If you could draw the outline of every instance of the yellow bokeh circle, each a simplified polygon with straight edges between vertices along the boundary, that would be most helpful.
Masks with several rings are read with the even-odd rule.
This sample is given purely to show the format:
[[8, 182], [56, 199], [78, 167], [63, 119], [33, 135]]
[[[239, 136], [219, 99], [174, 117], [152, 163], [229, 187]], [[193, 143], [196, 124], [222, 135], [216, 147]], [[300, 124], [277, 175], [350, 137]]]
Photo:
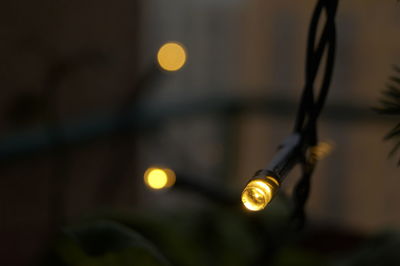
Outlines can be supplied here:
[[187, 57], [185, 49], [182, 44], [175, 42], [168, 42], [161, 47], [158, 52], [157, 57], [158, 64], [159, 64], [161, 68], [167, 71], [176, 71], [180, 69], [184, 66]]
[[175, 183], [175, 173], [170, 169], [157, 168], [152, 167], [148, 169], [147, 169], [144, 175], [144, 181], [147, 186], [152, 189], [158, 190], [170, 187]]

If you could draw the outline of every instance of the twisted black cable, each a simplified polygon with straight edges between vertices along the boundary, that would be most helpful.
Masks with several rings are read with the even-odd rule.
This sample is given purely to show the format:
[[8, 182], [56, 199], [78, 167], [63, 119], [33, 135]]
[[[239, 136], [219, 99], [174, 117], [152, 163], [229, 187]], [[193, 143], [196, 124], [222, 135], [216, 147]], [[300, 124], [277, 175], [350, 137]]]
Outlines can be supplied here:
[[[309, 30], [309, 34], [307, 43], [305, 77], [305, 84], [302, 96], [294, 129], [295, 132], [300, 132], [304, 129], [307, 116], [314, 117], [314, 121], [318, 117], [323, 107], [328, 91], [333, 71], [336, 38], [334, 17], [335, 17], [338, 1], [339, 0], [320, 0], [317, 4], [312, 17]], [[328, 50], [324, 76], [319, 95], [316, 102], [314, 102], [314, 94], [313, 85], [317, 76], [318, 70], [321, 64], [322, 57], [328, 45]], [[322, 33], [316, 49], [315, 46], [318, 24], [324, 9], [326, 10], [327, 20]], [[312, 115], [314, 111], [316, 113]]]
[[[272, 197], [265, 197], [263, 202], [254, 197], [256, 191], [254, 186], [258, 185], [257, 180], [263, 180], [271, 190], [275, 190], [284, 180], [293, 167], [298, 164], [302, 164], [302, 176], [294, 191], [294, 207], [292, 216], [294, 220], [298, 220], [301, 226], [304, 222], [304, 206], [307, 200], [310, 189], [311, 179], [315, 166], [316, 160], [314, 160], [313, 152], [318, 140], [317, 120], [321, 112], [328, 94], [330, 83], [332, 78], [334, 62], [336, 41], [335, 21], [335, 17], [338, 4], [338, 0], [318, 0], [311, 19], [307, 44], [306, 56], [305, 79], [305, 84], [301, 98], [293, 133], [279, 146], [279, 150], [267, 166], [261, 170], [257, 171], [247, 185], [242, 194], [242, 200], [246, 207], [249, 206], [255, 210], [263, 209]], [[317, 95], [314, 91], [314, 84], [318, 74], [324, 54], [325, 56], [325, 66], [319, 92]], [[322, 19], [321, 18], [324, 11], [326, 15], [326, 21], [318, 40], [318, 25]]]
[[[338, 4], [338, 0], [319, 0], [315, 8], [310, 24], [306, 56], [306, 78], [305, 85], [301, 99], [297, 118], [295, 123], [294, 132], [300, 134], [302, 139], [302, 152], [300, 162], [302, 166], [302, 175], [294, 190], [294, 206], [292, 214], [292, 220], [298, 228], [303, 227], [305, 220], [305, 214], [304, 207], [308, 198], [311, 184], [311, 178], [315, 168], [316, 161], [312, 161], [307, 158], [307, 150], [316, 145], [318, 140], [317, 127], [317, 120], [325, 103], [332, 77], [336, 47], [336, 40], [335, 17]], [[314, 99], [314, 83], [318, 73], [324, 53], [326, 53], [326, 60], [324, 74], [318, 96]], [[318, 25], [321, 20], [323, 10], [325, 10], [327, 19], [317, 46], [315, 47]]]

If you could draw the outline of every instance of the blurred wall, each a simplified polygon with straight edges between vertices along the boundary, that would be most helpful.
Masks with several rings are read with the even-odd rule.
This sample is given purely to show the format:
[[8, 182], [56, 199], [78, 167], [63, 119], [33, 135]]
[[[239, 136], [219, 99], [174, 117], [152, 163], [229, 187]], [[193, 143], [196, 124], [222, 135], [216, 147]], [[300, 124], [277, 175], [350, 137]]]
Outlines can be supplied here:
[[[150, 97], [154, 110], [159, 105], [170, 105], [179, 110], [179, 104], [202, 100], [206, 103], [199, 111], [233, 98], [245, 101], [254, 99], [279, 100], [289, 104], [283, 112], [246, 112], [234, 117], [206, 112], [181, 118], [171, 116], [156, 130], [135, 136], [125, 135], [101, 138], [90, 143], [71, 147], [60, 153], [34, 153], [21, 159], [2, 163], [0, 190], [1, 255], [4, 265], [22, 265], [37, 258], [45, 248], [45, 243], [59, 225], [96, 208], [110, 206], [125, 210], [131, 210], [147, 204], [153, 207], [179, 207], [179, 199], [146, 202], [145, 198], [170, 199], [174, 195], [167, 194], [155, 196], [143, 189], [141, 173], [150, 164], [163, 163], [201, 177], [207, 182], [224, 181], [229, 188], [239, 191], [254, 172], [265, 165], [272, 156], [278, 143], [290, 132], [303, 81], [305, 44], [309, 20], [315, 1], [249, 0], [221, 1], [155, 0], [143, 1], [139, 12], [137, 1], [29, 1], [3, 1], [0, 5], [1, 64], [0, 75], [0, 119], [3, 139], [16, 134], [24, 134], [51, 122], [75, 120], [93, 113], [102, 117], [118, 109], [131, 90], [139, 74], [150, 62], [158, 46], [165, 41], [176, 40], [185, 44], [189, 55], [187, 64], [183, 70], [164, 79]], [[377, 117], [370, 109], [377, 101], [391, 70], [391, 65], [400, 62], [399, 43], [400, 6], [394, 1], [356, 1], [341, 1], [337, 17], [338, 33], [337, 63], [327, 108], [339, 104], [352, 107], [355, 112], [321, 117], [321, 138], [333, 141], [335, 145], [332, 155], [321, 162], [314, 177], [311, 196], [307, 207], [310, 220], [351, 227], [369, 232], [388, 227], [400, 227], [399, 169], [395, 167], [395, 161], [385, 159], [392, 144], [381, 142], [382, 137], [396, 122]], [[296, 179], [295, 173], [285, 185], [289, 191]], [[67, 177], [67, 183], [60, 183], [60, 176]], [[52, 78], [58, 75], [62, 76], [56, 83]]]
[[[321, 117], [321, 139], [334, 141], [335, 147], [330, 157], [322, 161], [313, 180], [313, 187], [307, 211], [312, 219], [338, 225], [349, 226], [364, 231], [372, 231], [388, 227], [400, 226], [399, 197], [397, 190], [400, 185], [399, 172], [394, 159], [388, 160], [387, 155], [393, 145], [382, 141], [383, 136], [398, 121], [379, 117], [370, 108], [378, 104], [380, 92], [384, 88], [389, 76], [393, 74], [392, 65], [400, 62], [400, 39], [398, 33], [400, 18], [400, 6], [394, 1], [340, 1], [337, 17], [338, 47], [335, 70], [327, 107], [339, 106], [339, 110], [331, 108], [330, 115]], [[187, 46], [189, 53], [189, 62], [181, 75], [177, 75], [162, 86], [156, 96], [161, 101], [172, 101], [177, 98], [190, 99], [218, 98], [227, 99], [238, 97], [244, 100], [252, 99], [283, 100], [296, 105], [303, 85], [305, 46], [309, 21], [315, 1], [180, 1], [167, 1], [154, 0], [146, 2], [147, 14], [144, 23], [147, 33], [143, 38], [147, 44], [158, 40], [177, 39]], [[286, 110], [286, 115], [277, 117], [272, 113], [242, 115], [235, 121], [234, 133], [237, 139], [236, 149], [237, 155], [231, 166], [234, 170], [228, 178], [233, 187], [239, 190], [256, 170], [264, 166], [273, 155], [278, 142], [291, 131], [296, 106]], [[208, 161], [208, 167], [218, 168], [215, 164], [224, 154], [220, 145], [226, 145], [204, 133], [204, 138], [214, 149], [202, 144], [194, 155], [190, 147], [185, 152], [198, 162], [199, 169], [207, 168], [206, 158], [213, 158]], [[194, 136], [199, 135], [199, 127], [218, 136], [218, 119], [207, 123], [197, 117], [198, 127], [192, 126]], [[289, 193], [296, 180], [296, 174], [286, 182]], [[182, 129], [180, 139], [187, 139], [190, 134]]]
[[[41, 129], [43, 124], [57, 124], [104, 109], [110, 112], [118, 107], [132, 89], [138, 74], [138, 48], [139, 6], [136, 0], [98, 1], [85, 0], [81, 1], [18, 1], [1, 1], [0, 6], [0, 88], [0, 115], [1, 135], [3, 139], [13, 135], [17, 132], [32, 132], [32, 130]], [[66, 220], [95, 205], [95, 194], [98, 190], [97, 184], [102, 182], [98, 175], [110, 170], [99, 167], [103, 162], [112, 160], [115, 156], [114, 150], [119, 150], [120, 142], [109, 140], [78, 148], [61, 153], [35, 153], [14, 161], [3, 161], [1, 165], [0, 198], [0, 235], [1, 241], [0, 256], [2, 265], [25, 265], [37, 260], [45, 251], [53, 235]], [[121, 189], [119, 196], [126, 199]]]

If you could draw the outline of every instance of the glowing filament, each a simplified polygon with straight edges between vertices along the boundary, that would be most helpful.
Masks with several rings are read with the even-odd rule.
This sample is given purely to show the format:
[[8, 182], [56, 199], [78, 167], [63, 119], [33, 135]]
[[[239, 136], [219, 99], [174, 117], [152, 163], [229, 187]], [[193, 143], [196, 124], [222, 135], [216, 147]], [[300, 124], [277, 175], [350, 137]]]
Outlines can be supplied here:
[[279, 184], [274, 178], [270, 177], [266, 177], [265, 179], [255, 179], [249, 182], [242, 194], [242, 201], [244, 205], [248, 210], [253, 211], [258, 211], [264, 209], [267, 205], [272, 199], [276, 191], [279, 186]]
[[154, 168], [151, 168], [147, 169], [144, 175], [144, 181], [147, 186], [152, 189], [158, 190], [163, 189], [170, 187], [174, 185], [176, 179], [175, 174], [171, 169]]
[[168, 42], [161, 47], [158, 52], [157, 57], [158, 62], [161, 68], [167, 71], [176, 71], [182, 68], [186, 61], [186, 53], [184, 48], [181, 44], [174, 42]]

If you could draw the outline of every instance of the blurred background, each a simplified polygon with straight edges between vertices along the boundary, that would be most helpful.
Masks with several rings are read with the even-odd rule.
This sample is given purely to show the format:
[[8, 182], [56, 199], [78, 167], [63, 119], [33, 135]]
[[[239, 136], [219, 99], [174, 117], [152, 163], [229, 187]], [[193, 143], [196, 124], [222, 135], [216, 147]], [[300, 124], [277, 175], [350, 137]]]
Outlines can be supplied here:
[[[291, 132], [303, 83], [305, 47], [309, 22], [316, 1], [260, 0], [194, 0], [36, 1], [14, 0], [0, 2], [0, 94], [0, 158], [1, 164], [0, 195], [0, 259], [2, 265], [41, 265], [49, 256], [65, 262], [51, 265], [102, 265], [99, 261], [87, 263], [69, 262], [58, 241], [60, 232], [74, 235], [85, 226], [107, 219], [99, 228], [120, 224], [144, 236], [174, 265], [264, 265], [260, 243], [273, 242], [281, 237], [268, 235], [268, 240], [256, 234], [265, 227], [284, 223], [289, 210], [285, 196], [278, 197], [262, 214], [249, 213], [241, 207], [240, 192], [254, 172], [265, 166], [275, 153], [278, 144]], [[394, 240], [392, 247], [400, 247], [398, 238], [392, 239], [400, 227], [400, 171], [396, 166], [396, 160], [386, 158], [394, 143], [382, 141], [383, 136], [398, 120], [377, 115], [370, 109], [377, 104], [389, 76], [393, 74], [392, 65], [400, 63], [400, 5], [391, 0], [379, 1], [340, 1], [337, 17], [338, 47], [331, 91], [320, 124], [321, 139], [332, 144], [331, 154], [321, 161], [313, 178], [310, 198], [307, 204], [308, 228], [302, 241], [311, 240], [305, 266], [335, 249], [347, 255], [346, 243], [351, 243], [351, 250], [356, 250], [369, 238], [390, 231], [385, 237]], [[144, 186], [143, 175], [146, 169], [154, 166], [169, 168], [190, 185], [165, 191], [154, 191]], [[163, 71], [155, 65], [158, 48], [170, 40], [183, 44], [187, 54], [186, 64], [177, 72]], [[275, 261], [279, 265], [300, 265], [302, 255], [295, 244], [293, 248]], [[283, 192], [289, 195], [300, 174], [297, 168], [285, 182]], [[106, 265], [159, 265], [140, 261], [140, 251], [132, 262]], [[235, 208], [223, 202], [225, 195], [237, 201]], [[328, 244], [324, 252], [316, 248]], [[200, 184], [201, 190], [190, 183]]]

